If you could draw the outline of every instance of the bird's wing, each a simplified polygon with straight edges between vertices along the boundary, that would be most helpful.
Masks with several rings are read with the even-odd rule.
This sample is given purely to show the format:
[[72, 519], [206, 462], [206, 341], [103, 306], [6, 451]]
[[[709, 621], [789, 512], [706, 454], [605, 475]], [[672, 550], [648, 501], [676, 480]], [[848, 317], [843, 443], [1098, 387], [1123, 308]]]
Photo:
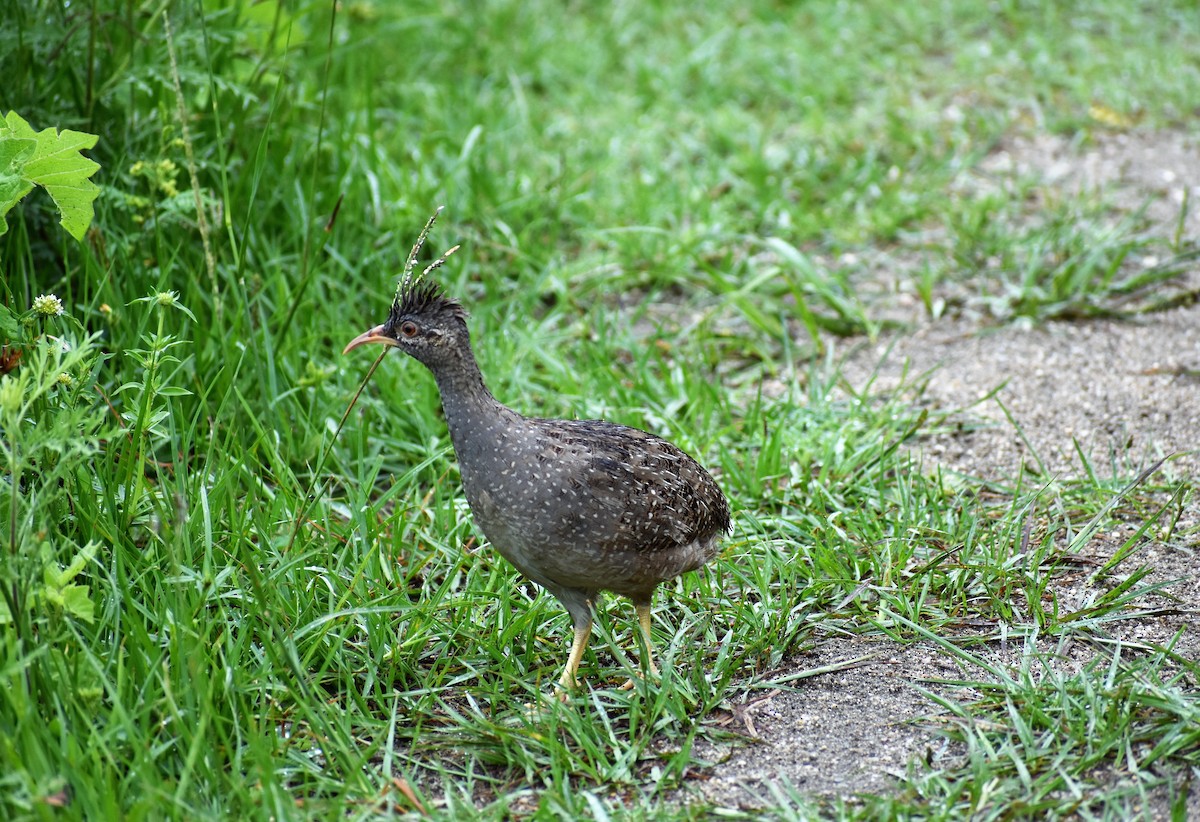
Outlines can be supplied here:
[[728, 503], [708, 473], [688, 455], [663, 439], [637, 429], [596, 421], [573, 421], [569, 427], [559, 428], [568, 439], [586, 442], [586, 448], [571, 449], [578, 470], [571, 472], [574, 493], [589, 503], [582, 509], [596, 519], [595, 535], [644, 552], [665, 550], [711, 536], [729, 527]]

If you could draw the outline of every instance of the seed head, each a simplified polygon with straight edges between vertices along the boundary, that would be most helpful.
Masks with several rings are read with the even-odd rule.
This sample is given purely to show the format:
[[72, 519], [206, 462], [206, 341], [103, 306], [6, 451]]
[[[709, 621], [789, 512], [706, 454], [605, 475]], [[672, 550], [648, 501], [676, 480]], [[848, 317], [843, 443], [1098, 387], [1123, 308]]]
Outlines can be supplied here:
[[37, 296], [33, 303], [33, 310], [38, 314], [49, 317], [63, 315], [64, 309], [61, 301], [56, 295], [50, 294], [45, 294]]

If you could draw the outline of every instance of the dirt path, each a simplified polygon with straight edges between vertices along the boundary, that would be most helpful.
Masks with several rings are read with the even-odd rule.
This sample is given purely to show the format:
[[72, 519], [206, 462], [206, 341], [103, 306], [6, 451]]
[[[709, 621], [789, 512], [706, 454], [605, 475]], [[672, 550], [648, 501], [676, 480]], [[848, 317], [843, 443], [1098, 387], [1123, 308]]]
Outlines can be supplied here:
[[[984, 479], [1014, 479], [1026, 464], [1050, 476], [1084, 476], [1085, 469], [1075, 443], [1100, 478], [1129, 473], [1172, 454], [1161, 475], [1179, 482], [1200, 472], [1200, 304], [1150, 315], [1137, 322], [1105, 321], [1054, 323], [1031, 329], [1015, 325], [988, 328], [976, 318], [944, 319], [859, 350], [844, 367], [850, 385], [861, 385], [876, 371], [875, 392], [894, 389], [905, 373], [933, 371], [921, 401], [936, 409], [962, 409], [995, 392], [965, 415], [979, 425], [919, 442], [926, 464]], [[869, 664], [792, 683], [791, 689], [754, 693], [721, 723], [746, 737], [746, 742], [702, 746], [696, 755], [714, 764], [688, 790], [719, 805], [750, 808], [780, 804], [785, 784], [812, 798], [888, 792], [913, 758], [951, 766], [961, 755], [928, 725], [913, 722], [938, 710], [916, 690], [935, 679], [962, 675], [953, 661], [929, 648], [905, 647], [866, 638], [828, 637], [778, 676], [878, 653]], [[981, 165], [972, 184], [1004, 185], [1016, 175], [1040, 175], [1042, 197], [1097, 190], [1116, 208], [1144, 212], [1164, 238], [1178, 230], [1185, 191], [1196, 204], [1182, 223], [1187, 237], [1200, 237], [1200, 145], [1182, 134], [1120, 134], [1080, 148], [1055, 137], [1021, 138], [1001, 147]], [[1172, 606], [1173, 614], [1113, 624], [1112, 633], [1130, 641], [1165, 642], [1178, 630], [1183, 630], [1176, 652], [1200, 658], [1200, 546], [1196, 541], [1200, 505], [1193, 497], [1175, 533], [1192, 535], [1149, 546], [1138, 560], [1155, 568], [1153, 579], [1178, 580], [1170, 591], [1178, 600], [1147, 604]], [[1059, 581], [1059, 597], [1085, 596], [1083, 574]], [[996, 647], [980, 652], [998, 662], [1021, 649]], [[1062, 659], [1062, 665], [1079, 664], [1090, 652], [1082, 647]], [[1168, 817], [1170, 797], [1162, 791], [1150, 799]], [[1188, 815], [1200, 818], [1200, 792], [1192, 790]], [[1102, 555], [1118, 542], [1096, 541], [1094, 550]]]

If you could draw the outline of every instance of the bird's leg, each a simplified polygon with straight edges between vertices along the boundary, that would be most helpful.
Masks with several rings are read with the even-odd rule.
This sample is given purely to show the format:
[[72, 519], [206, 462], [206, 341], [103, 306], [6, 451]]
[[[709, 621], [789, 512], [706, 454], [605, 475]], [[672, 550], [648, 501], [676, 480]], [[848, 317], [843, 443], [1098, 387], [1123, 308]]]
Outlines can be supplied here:
[[[660, 672], [655, 663], [654, 658], [651, 633], [651, 612], [649, 603], [639, 604], [635, 602], [635, 610], [637, 614], [641, 635], [645, 649], [648, 670], [653, 677], [660, 677]], [[635, 683], [632, 677], [620, 688], [628, 691], [633, 688]]]
[[576, 675], [577, 670], [587, 645], [591, 630], [591, 620], [582, 623], [576, 622], [574, 626], [574, 637], [565, 669], [558, 683], [561, 692], [578, 686], [578, 681]]
[[635, 605], [645, 649], [649, 673], [655, 677], [660, 677], [660, 672], [655, 663], [651, 631], [651, 614], [650, 603]]

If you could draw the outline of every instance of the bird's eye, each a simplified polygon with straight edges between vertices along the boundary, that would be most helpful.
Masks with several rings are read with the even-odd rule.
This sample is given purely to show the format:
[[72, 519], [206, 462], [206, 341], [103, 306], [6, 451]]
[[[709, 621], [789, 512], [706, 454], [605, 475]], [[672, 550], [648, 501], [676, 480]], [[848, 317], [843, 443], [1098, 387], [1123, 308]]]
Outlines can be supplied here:
[[418, 330], [417, 325], [411, 321], [407, 321], [402, 323], [399, 330], [404, 337], [412, 337], [416, 335]]

